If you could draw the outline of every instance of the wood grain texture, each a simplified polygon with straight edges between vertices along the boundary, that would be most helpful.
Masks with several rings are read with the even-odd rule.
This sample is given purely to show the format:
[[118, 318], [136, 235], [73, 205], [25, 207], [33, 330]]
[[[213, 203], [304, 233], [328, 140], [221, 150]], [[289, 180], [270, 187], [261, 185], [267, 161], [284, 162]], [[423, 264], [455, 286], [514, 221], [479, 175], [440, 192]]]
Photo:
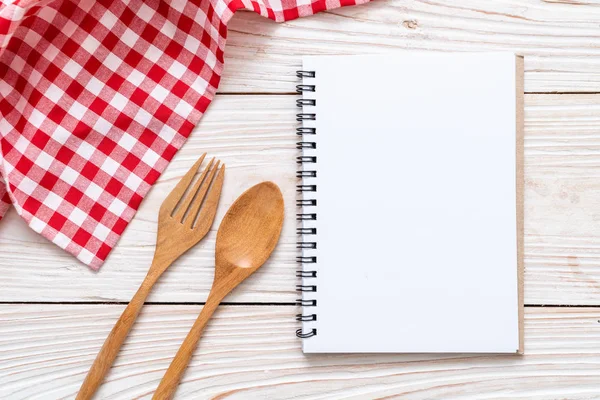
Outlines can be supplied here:
[[[294, 321], [295, 307], [282, 306], [274, 307], [225, 306], [219, 309], [208, 327], [177, 394], [179, 399], [362, 399], [404, 397], [414, 399], [493, 399], [514, 398], [541, 399], [591, 399], [600, 394], [600, 308], [528, 308], [526, 314], [526, 355], [334, 355], [304, 356], [294, 332], [298, 323]], [[23, 399], [60, 399], [73, 397], [103, 340], [124, 307], [120, 305], [1, 305], [0, 310], [0, 398]], [[98, 396], [106, 400], [149, 398], [199, 311], [200, 306], [150, 305], [144, 309]]]
[[[298, 282], [295, 276], [295, 161], [295, 96], [218, 96], [197, 129], [152, 190], [101, 271], [94, 273], [61, 250], [29, 230], [12, 211], [0, 224], [0, 301], [128, 301], [144, 278], [153, 255], [158, 207], [167, 194], [203, 151], [215, 156], [228, 165], [222, 197], [213, 229], [205, 240], [175, 263], [159, 281], [149, 300], [164, 302], [205, 302], [212, 281], [214, 266], [215, 230], [225, 211], [242, 191], [262, 180], [271, 180], [281, 187], [286, 205], [286, 217], [280, 242], [271, 259], [224, 301], [247, 302], [292, 302], [296, 299], [295, 286]], [[525, 304], [600, 304], [600, 130], [600, 95], [525, 95]]]
[[525, 55], [525, 91], [530, 92], [600, 92], [600, 8], [596, 1], [482, 0], [457, 1], [451, 0], [383, 0], [356, 7], [347, 7], [281, 24], [277, 24], [252, 12], [238, 12], [229, 25], [225, 69], [219, 91], [224, 92], [293, 92], [296, 82], [294, 72], [301, 64], [301, 55], [326, 54], [364, 54], [411, 50], [438, 51], [511, 51]]

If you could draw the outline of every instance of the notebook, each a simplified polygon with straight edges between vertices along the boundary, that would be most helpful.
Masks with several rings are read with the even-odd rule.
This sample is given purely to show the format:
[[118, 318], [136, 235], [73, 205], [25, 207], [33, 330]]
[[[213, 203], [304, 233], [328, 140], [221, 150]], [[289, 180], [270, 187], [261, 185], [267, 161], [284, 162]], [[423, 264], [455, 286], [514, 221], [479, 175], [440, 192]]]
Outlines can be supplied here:
[[295, 334], [303, 340], [304, 353], [523, 353], [523, 58], [508, 53], [407, 53], [381, 56], [313, 56], [304, 58], [298, 84], [299, 127], [298, 186], [299, 284], [301, 313], [296, 316], [302, 325]]

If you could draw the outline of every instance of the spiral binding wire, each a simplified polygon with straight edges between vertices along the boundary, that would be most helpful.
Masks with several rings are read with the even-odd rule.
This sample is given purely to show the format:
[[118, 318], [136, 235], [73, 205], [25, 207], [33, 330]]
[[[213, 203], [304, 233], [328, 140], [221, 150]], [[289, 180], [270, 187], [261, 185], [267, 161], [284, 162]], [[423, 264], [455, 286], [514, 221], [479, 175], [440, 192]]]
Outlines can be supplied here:
[[[296, 286], [296, 290], [302, 294], [306, 293], [317, 292], [317, 285], [311, 284], [305, 284], [305, 280], [317, 277], [317, 270], [303, 270], [303, 265], [317, 263], [317, 256], [307, 256], [303, 255], [297, 257], [297, 262], [300, 266], [295, 275], [302, 279], [302, 284]], [[305, 164], [317, 164], [317, 156], [309, 156], [301, 155], [296, 158], [299, 168], [296, 175], [298, 179], [311, 178], [316, 178], [317, 174], [316, 169], [304, 169]], [[297, 228], [297, 234], [304, 238], [297, 242], [297, 249], [303, 250], [313, 250], [317, 248], [317, 241], [312, 241], [305, 236], [316, 235], [318, 229], [312, 228], [303, 227]], [[297, 191], [302, 197], [297, 200], [297, 207], [304, 208], [317, 206], [317, 199], [305, 199], [305, 193], [313, 193], [317, 191], [317, 185], [298, 184]], [[316, 128], [301, 126], [296, 129], [297, 135], [301, 137], [296, 146], [298, 150], [314, 150], [317, 146], [316, 142], [304, 140], [304, 135], [316, 135]], [[303, 212], [296, 215], [297, 221], [317, 221], [317, 214], [313, 212]], [[298, 112], [296, 120], [300, 122], [316, 120], [316, 113]], [[302, 322], [317, 321], [316, 313], [301, 314], [296, 314], [296, 320]], [[298, 94], [317, 91], [315, 85], [300, 84], [295, 87]], [[317, 335], [317, 328], [305, 332], [301, 329], [296, 330], [296, 337], [304, 339]], [[297, 300], [297, 305], [305, 307], [315, 307], [317, 303], [316, 299], [307, 299], [303, 297]], [[301, 98], [296, 101], [298, 109], [307, 106], [316, 106], [316, 99], [307, 99]], [[296, 72], [297, 78], [315, 78], [315, 71], [300, 70]]]

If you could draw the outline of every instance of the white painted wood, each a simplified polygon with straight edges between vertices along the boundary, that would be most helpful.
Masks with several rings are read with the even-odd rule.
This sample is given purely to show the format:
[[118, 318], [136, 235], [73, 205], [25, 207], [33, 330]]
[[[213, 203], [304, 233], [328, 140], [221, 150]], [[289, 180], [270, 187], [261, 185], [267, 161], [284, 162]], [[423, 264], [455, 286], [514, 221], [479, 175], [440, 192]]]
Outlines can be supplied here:
[[219, 89], [223, 92], [292, 92], [296, 83], [293, 71], [299, 68], [301, 56], [309, 54], [350, 54], [383, 53], [413, 49], [429, 51], [460, 51], [509, 50], [525, 55], [525, 91], [530, 92], [600, 92], [600, 9], [596, 1], [540, 0], [472, 0], [457, 2], [453, 0], [380, 0], [358, 7], [348, 7], [280, 24], [276, 24], [252, 12], [240, 12], [235, 15], [229, 26], [224, 76]]
[[[493, 399], [514, 398], [543, 399], [591, 399], [600, 395], [600, 308], [527, 308], [525, 329], [525, 356], [509, 355], [302, 355], [300, 341], [293, 335], [297, 324], [294, 320], [295, 306], [226, 306], [219, 310], [207, 328], [177, 394], [177, 399], [364, 399], [398, 397], [417, 399]], [[124, 306], [116, 305], [1, 305], [0, 310], [0, 398], [18, 400], [73, 398], [104, 339]], [[120, 399], [149, 398], [161, 378], [200, 309], [196, 306], [146, 306], [97, 398], [102, 399]]]
[[[282, 187], [286, 201], [286, 221], [280, 245], [271, 260], [229, 297], [226, 301], [247, 302], [291, 302], [295, 300], [295, 189], [295, 96], [218, 96], [197, 129], [146, 199], [112, 255], [99, 273], [94, 273], [66, 253], [29, 230], [12, 211], [0, 224], [0, 301], [69, 301], [129, 301], [147, 271], [153, 252], [158, 206], [175, 183], [203, 151], [221, 158], [228, 166], [222, 202], [217, 215], [215, 227], [206, 240], [173, 265], [155, 289], [149, 301], [172, 302], [200, 302], [205, 300], [212, 281], [214, 243], [217, 224], [228, 207], [243, 190], [262, 180], [272, 180]], [[600, 294], [600, 132], [600, 95], [527, 95], [525, 141], [526, 152], [525, 245], [525, 297], [528, 304], [599, 304]]]

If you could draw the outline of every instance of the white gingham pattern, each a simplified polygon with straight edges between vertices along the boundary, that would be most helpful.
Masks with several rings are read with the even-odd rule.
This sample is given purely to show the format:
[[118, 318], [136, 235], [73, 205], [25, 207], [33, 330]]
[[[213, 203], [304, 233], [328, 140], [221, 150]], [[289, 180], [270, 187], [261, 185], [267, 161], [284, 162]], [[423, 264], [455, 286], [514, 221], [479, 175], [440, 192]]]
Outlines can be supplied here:
[[98, 269], [116, 243], [144, 197], [204, 113], [215, 94], [223, 68], [223, 57], [228, 23], [236, 9], [248, 9], [279, 22], [344, 5], [363, 3], [369, 0], [172, 0], [167, 2], [162, 0], [0, 0], [0, 220], [11, 204], [30, 227], [93, 268]]

